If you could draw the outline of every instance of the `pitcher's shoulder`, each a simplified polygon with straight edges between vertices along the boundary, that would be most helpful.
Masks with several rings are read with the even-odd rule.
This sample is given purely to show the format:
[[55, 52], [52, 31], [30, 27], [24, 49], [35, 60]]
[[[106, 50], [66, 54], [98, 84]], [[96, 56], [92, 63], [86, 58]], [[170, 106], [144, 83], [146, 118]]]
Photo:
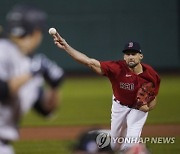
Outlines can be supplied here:
[[145, 63], [142, 64], [143, 68], [145, 68], [145, 70], [153, 76], [157, 76], [155, 77], [158, 78], [160, 81], [160, 76], [156, 70], [151, 66], [147, 64], [143, 64]]
[[142, 66], [149, 71], [151, 71], [158, 74], [156, 70], [150, 65], [148, 64], [142, 63]]

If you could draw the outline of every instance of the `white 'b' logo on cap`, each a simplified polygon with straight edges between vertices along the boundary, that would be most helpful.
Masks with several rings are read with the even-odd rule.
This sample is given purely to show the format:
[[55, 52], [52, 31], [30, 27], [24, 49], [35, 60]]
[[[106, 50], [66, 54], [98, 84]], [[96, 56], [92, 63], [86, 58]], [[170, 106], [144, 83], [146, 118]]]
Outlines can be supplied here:
[[107, 133], [100, 133], [96, 138], [96, 142], [99, 148], [103, 148], [109, 145], [110, 143], [110, 135]]
[[128, 45], [129, 48], [133, 47], [133, 42], [129, 42], [129, 47]]

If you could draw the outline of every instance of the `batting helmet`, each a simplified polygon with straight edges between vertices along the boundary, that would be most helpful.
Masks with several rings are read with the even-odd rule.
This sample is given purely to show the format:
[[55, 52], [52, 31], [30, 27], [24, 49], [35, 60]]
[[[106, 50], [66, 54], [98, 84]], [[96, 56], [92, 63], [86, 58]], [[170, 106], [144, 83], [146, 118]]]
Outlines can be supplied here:
[[18, 37], [22, 37], [32, 33], [35, 29], [43, 30], [46, 26], [46, 24], [47, 14], [43, 11], [36, 7], [32, 5], [23, 4], [19, 4], [19, 5], [14, 6], [11, 11], [7, 14], [6, 18], [7, 24], [7, 30], [8, 34]]

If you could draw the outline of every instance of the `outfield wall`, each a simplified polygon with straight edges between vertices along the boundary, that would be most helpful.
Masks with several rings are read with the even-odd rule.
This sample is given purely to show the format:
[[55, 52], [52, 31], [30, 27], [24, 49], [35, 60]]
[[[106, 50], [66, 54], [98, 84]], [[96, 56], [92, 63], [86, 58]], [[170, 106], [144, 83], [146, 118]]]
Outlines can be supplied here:
[[[99, 60], [116, 60], [122, 57], [121, 51], [125, 43], [130, 40], [134, 40], [140, 42], [142, 47], [142, 50], [145, 56], [144, 61], [159, 69], [180, 69], [179, 32], [179, 4], [178, 0], [150, 0], [152, 1], [144, 0], [135, 1], [129, 0], [124, 1], [116, 0], [51, 0], [53, 1], [45, 0], [23, 0], [23, 2], [28, 2], [33, 3], [39, 6], [43, 9], [46, 10], [49, 16], [48, 23], [48, 27], [56, 27], [65, 38], [72, 46], [88, 55], [88, 56], [93, 57]], [[46, 33], [43, 44], [41, 46], [38, 50], [38, 52], [43, 52], [55, 60], [67, 71], [85, 71], [89, 70], [74, 61], [63, 52], [59, 52], [57, 48], [54, 45], [50, 36]], [[11, 8], [11, 6], [18, 2], [22, 2], [22, 0], [1, 0], [0, 5], [1, 6], [0, 13], [0, 24], [5, 26], [4, 20], [6, 12]]]

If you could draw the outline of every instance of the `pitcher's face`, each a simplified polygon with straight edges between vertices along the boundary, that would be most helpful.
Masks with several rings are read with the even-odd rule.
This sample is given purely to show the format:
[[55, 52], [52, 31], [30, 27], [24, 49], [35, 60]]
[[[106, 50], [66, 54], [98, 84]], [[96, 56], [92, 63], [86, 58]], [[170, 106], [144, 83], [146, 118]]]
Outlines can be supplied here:
[[135, 52], [131, 51], [127, 51], [124, 55], [124, 59], [126, 62], [128, 66], [128, 67], [133, 68], [137, 66], [141, 61], [143, 59], [143, 55], [140, 53]]

